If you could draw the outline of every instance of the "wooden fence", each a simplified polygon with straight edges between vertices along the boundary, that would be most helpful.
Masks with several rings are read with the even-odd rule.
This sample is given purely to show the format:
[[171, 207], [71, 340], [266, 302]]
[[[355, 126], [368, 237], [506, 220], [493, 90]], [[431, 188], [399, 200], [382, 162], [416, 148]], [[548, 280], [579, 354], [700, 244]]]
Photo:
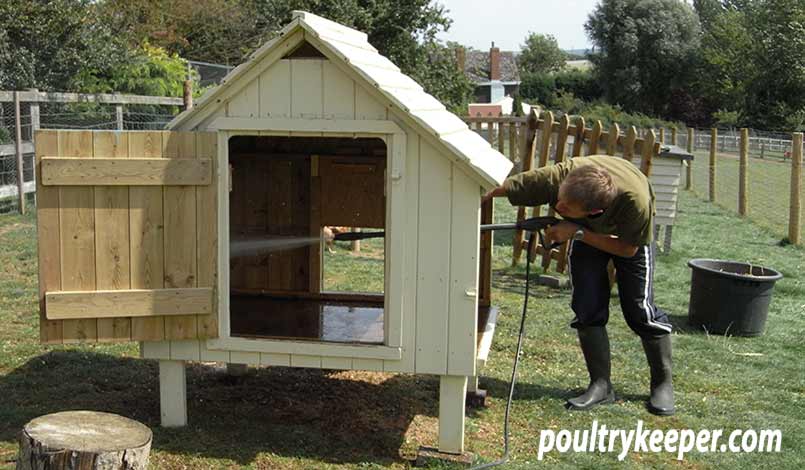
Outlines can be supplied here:
[[[586, 127], [583, 117], [577, 117], [572, 124], [567, 114], [557, 121], [551, 111], [541, 115], [533, 108], [528, 117], [491, 117], [475, 116], [463, 117], [466, 122], [512, 160], [517, 166], [516, 171], [527, 171], [533, 168], [561, 162], [570, 157], [595, 154], [620, 155], [627, 160], [635, 162], [648, 177], [651, 173], [653, 158], [659, 154], [660, 142], [655, 131], [650, 129], [639, 132], [633, 125], [623, 132], [617, 123], [605, 129], [600, 121], [596, 121], [592, 127]], [[556, 261], [556, 271], [565, 272], [567, 243], [560, 248], [551, 250], [538, 245], [529, 255], [532, 261], [539, 253], [544, 270], [548, 268], [552, 260]], [[518, 264], [523, 251], [526, 247], [522, 230], [514, 233], [512, 265]], [[482, 209], [482, 223], [492, 223], [491, 203]], [[526, 207], [518, 207], [516, 220], [521, 221], [526, 217]], [[542, 207], [534, 207], [531, 216], [540, 216]], [[672, 142], [676, 141], [676, 130], [672, 128]], [[660, 137], [664, 139], [664, 130], [660, 130]], [[553, 209], [548, 209], [548, 215], [553, 215]]]
[[[0, 146], [0, 158], [15, 157], [15, 171], [14, 184], [0, 184], [0, 199], [17, 196], [18, 212], [25, 214], [26, 194], [35, 192], [35, 181], [25, 181], [24, 166], [25, 156], [32, 157], [34, 143], [33, 135], [42, 127], [40, 121], [40, 103], [91, 103], [115, 106], [115, 114], [116, 128], [120, 130], [124, 129], [124, 105], [151, 105], [192, 107], [192, 88], [188, 80], [184, 88], [184, 95], [180, 98], [170, 97], [112, 94], [92, 94], [49, 92], [41, 92], [37, 90], [17, 91], [0, 91], [0, 103], [13, 103], [14, 125], [13, 144]], [[23, 105], [27, 105], [27, 113], [30, 123], [23, 126], [22, 121], [23, 114], [21, 110]]]

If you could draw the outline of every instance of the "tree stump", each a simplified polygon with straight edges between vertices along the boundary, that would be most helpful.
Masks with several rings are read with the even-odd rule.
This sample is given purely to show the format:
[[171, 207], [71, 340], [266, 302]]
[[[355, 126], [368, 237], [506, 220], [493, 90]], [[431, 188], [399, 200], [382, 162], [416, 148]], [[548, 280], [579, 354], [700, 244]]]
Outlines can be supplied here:
[[152, 432], [148, 427], [136, 421], [114, 414], [90, 411], [69, 411], [50, 414], [34, 419], [25, 425], [20, 435], [20, 452], [17, 464], [17, 470], [146, 470], [152, 441]]

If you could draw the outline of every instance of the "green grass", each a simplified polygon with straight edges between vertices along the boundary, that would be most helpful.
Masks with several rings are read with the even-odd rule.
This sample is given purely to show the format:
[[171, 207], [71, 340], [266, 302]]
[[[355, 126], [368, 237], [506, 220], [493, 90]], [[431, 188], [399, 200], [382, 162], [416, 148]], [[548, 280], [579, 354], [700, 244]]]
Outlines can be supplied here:
[[[685, 193], [681, 200], [672, 253], [659, 259], [656, 279], [658, 304], [669, 312], [676, 328], [673, 338], [678, 415], [664, 419], [650, 415], [642, 407], [648, 391], [648, 371], [639, 340], [625, 325], [618, 306], [613, 302], [610, 326], [613, 354], [613, 379], [619, 398], [616, 404], [585, 413], [565, 411], [563, 401], [586, 386], [587, 377], [574, 333], [570, 328], [569, 291], [534, 286], [512, 420], [512, 469], [535, 468], [540, 429], [588, 430], [594, 419], [610, 428], [633, 429], [639, 419], [654, 429], [781, 429], [783, 438], [781, 454], [689, 453], [681, 463], [668, 453], [630, 453], [622, 463], [612, 454], [584, 453], [548, 454], [544, 462], [561, 468], [802, 468], [805, 463], [805, 345], [805, 265], [802, 248], [777, 246], [778, 235]], [[194, 364], [188, 368], [189, 426], [181, 429], [160, 429], [156, 362], [138, 359], [134, 344], [45, 347], [37, 343], [35, 230], [32, 217], [6, 216], [0, 218], [0, 262], [4, 267], [0, 293], [0, 468], [12, 468], [16, 450], [15, 435], [29, 419], [49, 412], [71, 409], [96, 409], [127, 415], [150, 426], [156, 432], [150, 465], [155, 469], [212, 468], [286, 469], [404, 469], [419, 446], [436, 444], [438, 382], [435, 377], [279, 368], [258, 369], [233, 384], [218, 366]], [[697, 257], [727, 258], [775, 268], [786, 276], [776, 287], [765, 335], [755, 338], [711, 336], [686, 326], [690, 274], [685, 261]], [[489, 392], [488, 409], [468, 411], [466, 445], [481, 460], [490, 461], [500, 454], [503, 412], [522, 299], [523, 267], [511, 268], [508, 240], [497, 236], [493, 269], [494, 297], [502, 312], [489, 363], [480, 381]], [[339, 273], [353, 262], [342, 245], [335, 257], [324, 262], [334, 268], [327, 279], [346, 288], [362, 288]], [[510, 221], [514, 213], [498, 200], [497, 219]], [[366, 245], [367, 259], [377, 252]]]

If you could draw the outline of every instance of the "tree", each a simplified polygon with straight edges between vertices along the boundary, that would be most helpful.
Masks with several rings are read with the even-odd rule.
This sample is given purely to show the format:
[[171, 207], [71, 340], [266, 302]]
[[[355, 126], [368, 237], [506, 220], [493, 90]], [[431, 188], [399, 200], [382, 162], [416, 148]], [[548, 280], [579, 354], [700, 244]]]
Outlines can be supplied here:
[[552, 72], [560, 69], [564, 66], [567, 59], [567, 54], [561, 50], [555, 38], [551, 35], [546, 35], [530, 32], [521, 48], [521, 52], [518, 57], [518, 63], [521, 73], [543, 73]]
[[584, 28], [597, 50], [591, 57], [597, 79], [603, 86], [605, 96], [610, 103], [622, 105], [626, 110], [671, 117], [669, 97], [677, 91], [686, 89], [692, 83], [700, 37], [700, 27], [696, 12], [683, 0], [602, 0], [588, 18]]
[[[97, 74], [90, 70], [84, 71], [78, 79], [83, 91], [95, 93], [120, 93], [155, 96], [182, 96], [184, 83], [188, 73], [187, 61], [174, 54], [170, 54], [164, 49], [145, 42], [142, 46], [131, 52], [128, 60], [122, 65], [107, 73]], [[192, 78], [198, 81], [198, 74], [193, 72]]]
[[805, 49], [805, 3], [801, 0], [758, 0], [750, 10], [751, 20], [748, 25], [752, 41], [752, 54], [748, 59], [752, 61], [756, 68], [756, 73], [751, 83], [747, 85], [746, 107], [745, 111], [746, 121], [755, 126], [767, 129], [790, 131], [805, 128], [805, 61], [802, 56]]
[[79, 91], [76, 79], [83, 70], [108, 71], [123, 62], [126, 56], [125, 45], [113, 31], [98, 21], [97, 11], [92, 0], [56, 0], [47, 2], [32, 0], [18, 0], [11, 2], [0, 2], [0, 89], [22, 89], [34, 87], [44, 90], [56, 90]]

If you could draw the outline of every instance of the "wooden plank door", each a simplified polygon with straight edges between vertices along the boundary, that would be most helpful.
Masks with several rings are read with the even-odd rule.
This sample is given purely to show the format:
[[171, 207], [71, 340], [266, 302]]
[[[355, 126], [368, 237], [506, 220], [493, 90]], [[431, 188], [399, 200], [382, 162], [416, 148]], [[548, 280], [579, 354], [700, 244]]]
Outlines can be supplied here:
[[217, 139], [215, 133], [151, 131], [87, 131], [43, 130], [36, 135], [36, 158], [40, 302], [40, 339], [45, 343], [99, 342], [210, 338], [218, 336], [216, 283], [217, 273], [217, 215], [216, 174]]

